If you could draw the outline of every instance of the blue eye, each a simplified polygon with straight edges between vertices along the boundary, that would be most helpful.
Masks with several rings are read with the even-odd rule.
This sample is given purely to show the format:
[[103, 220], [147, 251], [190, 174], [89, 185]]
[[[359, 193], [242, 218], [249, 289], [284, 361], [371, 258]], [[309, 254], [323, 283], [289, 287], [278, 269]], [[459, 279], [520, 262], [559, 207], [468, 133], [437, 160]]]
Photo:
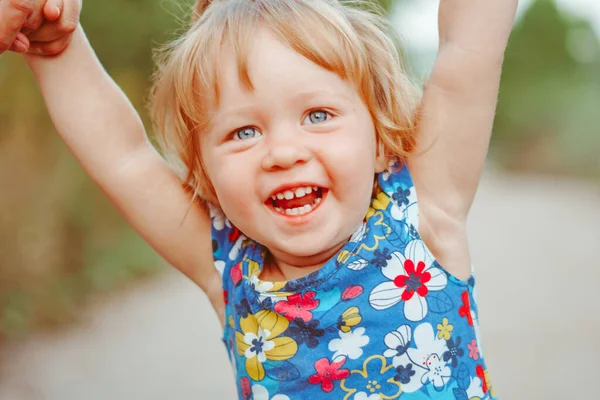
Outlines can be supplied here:
[[256, 128], [252, 127], [245, 127], [239, 129], [234, 132], [234, 140], [242, 140], [251, 139], [260, 136], [260, 133]]
[[305, 124], [316, 124], [325, 122], [331, 118], [331, 114], [325, 111], [321, 110], [314, 110], [316, 111], [311, 111], [307, 116], [304, 121]]

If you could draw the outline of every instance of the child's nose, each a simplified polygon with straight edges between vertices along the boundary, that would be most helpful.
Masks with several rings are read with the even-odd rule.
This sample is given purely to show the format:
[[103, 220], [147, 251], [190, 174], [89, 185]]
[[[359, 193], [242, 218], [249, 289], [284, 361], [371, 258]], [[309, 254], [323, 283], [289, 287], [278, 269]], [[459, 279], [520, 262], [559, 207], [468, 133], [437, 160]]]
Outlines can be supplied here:
[[280, 169], [288, 169], [298, 164], [306, 163], [312, 156], [310, 150], [298, 136], [290, 135], [283, 135], [279, 137], [272, 135], [267, 140], [267, 152], [263, 159], [262, 164], [263, 169], [268, 171]]

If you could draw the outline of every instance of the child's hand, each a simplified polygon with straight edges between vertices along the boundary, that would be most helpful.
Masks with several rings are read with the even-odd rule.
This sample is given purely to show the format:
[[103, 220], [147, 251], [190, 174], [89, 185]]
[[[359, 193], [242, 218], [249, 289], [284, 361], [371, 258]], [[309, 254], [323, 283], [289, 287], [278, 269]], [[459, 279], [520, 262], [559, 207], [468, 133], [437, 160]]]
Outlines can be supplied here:
[[73, 33], [78, 26], [81, 9], [81, 0], [47, 0], [41, 9], [41, 14], [43, 21], [39, 27], [32, 31], [24, 30], [30, 45], [28, 51], [30, 53], [47, 56], [57, 55], [63, 51], [69, 43]]

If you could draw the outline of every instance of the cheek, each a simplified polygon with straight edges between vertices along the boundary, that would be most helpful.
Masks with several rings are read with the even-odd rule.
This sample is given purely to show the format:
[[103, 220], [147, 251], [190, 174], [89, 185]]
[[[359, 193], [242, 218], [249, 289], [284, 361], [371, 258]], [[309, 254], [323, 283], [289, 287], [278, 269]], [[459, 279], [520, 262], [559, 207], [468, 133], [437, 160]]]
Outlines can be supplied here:
[[209, 177], [215, 190], [219, 204], [225, 213], [237, 226], [236, 222], [245, 217], [250, 209], [248, 200], [254, 197], [255, 191], [253, 184], [256, 181], [252, 175], [252, 171], [243, 160], [239, 160], [237, 157], [223, 157], [216, 161], [217, 169], [211, 169]]

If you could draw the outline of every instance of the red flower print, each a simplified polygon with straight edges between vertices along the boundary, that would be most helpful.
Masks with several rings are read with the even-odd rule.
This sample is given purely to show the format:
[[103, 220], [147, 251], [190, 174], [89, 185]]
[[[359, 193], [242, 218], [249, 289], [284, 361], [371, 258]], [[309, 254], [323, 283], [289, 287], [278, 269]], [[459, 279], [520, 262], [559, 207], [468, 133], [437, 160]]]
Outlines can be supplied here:
[[476, 368], [476, 372], [477, 376], [481, 379], [482, 383], [482, 389], [484, 393], [484, 394], [488, 392], [488, 386], [486, 381], [484, 368], [480, 365], [479, 364]]
[[459, 309], [459, 315], [462, 317], [466, 317], [468, 322], [470, 326], [474, 326], [474, 323], [473, 318], [471, 313], [471, 309], [468, 291], [464, 291], [461, 296], [463, 304]]
[[251, 398], [252, 394], [250, 382], [248, 378], [244, 377], [240, 379], [242, 390], [242, 395], [244, 400], [248, 400]]
[[469, 357], [476, 361], [479, 359], [479, 349], [477, 345], [477, 343], [475, 339], [473, 339], [471, 343], [467, 345], [469, 352]]
[[342, 295], [342, 300], [345, 301], [356, 298], [356, 297], [360, 296], [363, 292], [363, 287], [359, 286], [348, 286], [344, 291]]
[[418, 261], [417, 268], [415, 271], [415, 266], [413, 260], [407, 259], [404, 263], [404, 269], [408, 275], [399, 275], [394, 279], [394, 283], [398, 288], [407, 287], [402, 294], [402, 300], [407, 301], [411, 299], [415, 292], [421, 297], [425, 297], [428, 293], [429, 290], [425, 284], [431, 280], [431, 274], [428, 272], [424, 272], [426, 265], [423, 261]]
[[242, 278], [241, 266], [241, 262], [237, 264], [231, 269], [230, 274], [232, 281], [236, 287], [241, 280]]
[[234, 227], [233, 227], [230, 232], [228, 236], [228, 240], [233, 243], [234, 242], [241, 236], [241, 233], [238, 228]]
[[319, 300], [315, 300], [316, 292], [308, 292], [303, 296], [299, 293], [289, 296], [286, 301], [280, 301], [275, 304], [274, 310], [278, 313], [284, 316], [291, 321], [297, 318], [299, 318], [307, 322], [312, 319], [312, 313], [309, 311], [317, 308], [319, 304]]
[[226, 290], [223, 291], [224, 302], [227, 306], [228, 302], [228, 291]]
[[309, 383], [314, 384], [321, 384], [322, 390], [325, 392], [331, 392], [334, 387], [333, 380], [341, 380], [346, 378], [350, 375], [350, 371], [348, 369], [338, 370], [345, 363], [346, 359], [345, 357], [339, 361], [330, 363], [327, 358], [323, 358], [317, 361], [314, 366], [317, 373], [308, 378]]

